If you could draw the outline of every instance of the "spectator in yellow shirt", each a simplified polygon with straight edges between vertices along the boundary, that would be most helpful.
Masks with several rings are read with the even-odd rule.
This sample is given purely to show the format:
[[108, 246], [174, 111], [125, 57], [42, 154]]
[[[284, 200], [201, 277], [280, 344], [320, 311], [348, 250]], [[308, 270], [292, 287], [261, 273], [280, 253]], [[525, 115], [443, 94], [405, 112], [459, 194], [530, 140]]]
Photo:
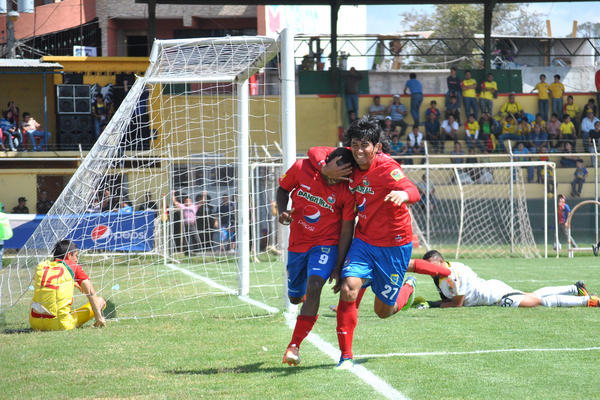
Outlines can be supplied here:
[[517, 127], [518, 125], [516, 119], [513, 115], [509, 113], [509, 114], [505, 115], [501, 122], [502, 128], [502, 133], [499, 138], [499, 146], [501, 151], [506, 151], [504, 140], [520, 140], [521, 138], [517, 133]]
[[560, 81], [561, 77], [557, 74], [558, 75], [554, 75], [554, 81], [549, 87], [550, 93], [552, 100], [552, 112], [557, 114], [559, 117], [559, 119], [562, 119], [563, 111], [563, 96], [565, 91], [565, 87]]
[[531, 126], [526, 119], [522, 119], [519, 124], [517, 128], [518, 135], [523, 139], [523, 138], [527, 138], [531, 132], [532, 129]]
[[500, 110], [503, 115], [504, 116], [508, 114], [512, 114], [515, 115], [519, 113], [522, 109], [522, 107], [519, 103], [515, 101], [515, 96], [512, 92], [508, 97], [508, 102], [504, 103]]
[[468, 117], [468, 115], [473, 114], [477, 117], [478, 111], [476, 92], [477, 83], [475, 79], [472, 79], [470, 70], [466, 70], [465, 73], [464, 79], [461, 84], [462, 91], [464, 104], [465, 108], [465, 113]]
[[492, 114], [493, 103], [493, 99], [496, 97], [498, 88], [497, 86], [497, 82], [495, 82], [493, 74], [489, 73], [487, 76], [487, 80], [481, 84], [480, 104], [480, 108], [482, 113], [486, 113]]
[[537, 113], [535, 117], [535, 119], [532, 123], [532, 129], [533, 127], [534, 126], [539, 126], [541, 132], [545, 132], [546, 130], [546, 123], [541, 113]]
[[580, 111], [580, 109], [578, 105], [574, 104], [574, 101], [573, 96], [569, 95], [567, 98], [567, 104], [564, 105], [563, 115], [569, 115], [571, 121], [575, 127], [575, 131], [577, 134], [578, 130], [578, 125], [579, 127], [578, 119], [577, 117]]
[[574, 124], [573, 124], [569, 115], [565, 115], [559, 129], [560, 131], [560, 141], [564, 143], [569, 142], [575, 151], [576, 145], [576, 136]]
[[480, 140], [480, 127], [478, 122], [472, 113], [468, 118], [468, 119], [465, 123], [465, 139], [469, 150], [473, 149], [475, 144], [479, 148], [480, 152], [484, 152], [484, 144], [482, 140]]
[[546, 81], [546, 77], [545, 74], [540, 74], [540, 81], [535, 87], [532, 91], [532, 93], [537, 90], [538, 94], [538, 106], [539, 112], [544, 120], [545, 121], [549, 120], [548, 119], [549, 95], [549, 85]]

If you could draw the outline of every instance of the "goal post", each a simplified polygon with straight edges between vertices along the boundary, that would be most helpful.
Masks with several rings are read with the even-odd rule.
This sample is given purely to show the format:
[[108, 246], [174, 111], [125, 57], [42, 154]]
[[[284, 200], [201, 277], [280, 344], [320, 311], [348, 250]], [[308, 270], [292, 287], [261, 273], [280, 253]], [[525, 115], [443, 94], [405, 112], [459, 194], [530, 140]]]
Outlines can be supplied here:
[[[403, 165], [406, 174], [417, 186], [421, 195], [421, 201], [411, 206], [414, 230], [418, 237], [420, 243], [425, 243], [427, 249], [436, 248], [449, 252], [455, 258], [520, 257], [548, 257], [548, 221], [549, 215], [548, 204], [548, 170], [554, 171], [555, 166], [552, 162], [535, 161], [533, 162], [515, 162]], [[537, 240], [542, 247], [541, 253], [534, 236], [528, 205], [524, 174], [527, 168], [534, 168], [535, 173], [539, 174], [543, 188], [543, 208], [542, 212], [543, 224], [543, 236]]]
[[281, 247], [271, 210], [278, 177], [295, 152], [294, 78], [293, 37], [285, 32], [278, 38], [255, 36], [154, 41], [147, 73], [139, 77], [49, 213], [0, 277], [0, 312], [16, 305], [26, 308], [31, 296], [30, 287], [36, 264], [49, 257], [56, 241], [67, 238], [75, 241], [80, 248], [79, 260], [100, 295], [115, 304], [117, 318], [141, 318], [190, 313], [247, 318], [261, 316], [279, 309], [285, 288]]

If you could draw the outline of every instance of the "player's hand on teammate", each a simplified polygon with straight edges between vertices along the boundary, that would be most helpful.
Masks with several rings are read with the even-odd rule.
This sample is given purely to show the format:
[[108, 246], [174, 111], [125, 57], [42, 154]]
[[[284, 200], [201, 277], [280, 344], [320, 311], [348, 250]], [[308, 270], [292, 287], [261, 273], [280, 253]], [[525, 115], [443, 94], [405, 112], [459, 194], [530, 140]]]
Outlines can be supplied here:
[[335, 280], [335, 283], [332, 289], [335, 295], [336, 294], [341, 290], [342, 279], [341, 278], [342, 265], [337, 265], [332, 272], [329, 278], [329, 283], [333, 283], [331, 282]]
[[322, 167], [321, 172], [325, 177], [332, 179], [349, 181], [349, 176], [352, 172], [352, 168], [350, 162], [342, 165], [337, 165], [337, 163], [343, 156], [337, 156], [329, 161], [329, 162]]
[[289, 225], [292, 221], [292, 214], [295, 210], [293, 207], [291, 210], [287, 210], [282, 212], [279, 216], [279, 223], [281, 223], [283, 225]]
[[392, 191], [385, 197], [384, 201], [390, 201], [399, 206], [403, 203], [407, 201], [408, 201], [408, 194], [404, 191]]

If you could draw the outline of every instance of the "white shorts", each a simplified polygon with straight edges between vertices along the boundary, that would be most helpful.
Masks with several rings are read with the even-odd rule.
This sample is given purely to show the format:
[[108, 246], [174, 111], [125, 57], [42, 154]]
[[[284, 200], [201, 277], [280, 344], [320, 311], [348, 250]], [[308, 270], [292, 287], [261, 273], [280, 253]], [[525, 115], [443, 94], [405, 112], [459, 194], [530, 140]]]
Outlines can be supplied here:
[[518, 307], [524, 296], [522, 292], [514, 289], [505, 283], [494, 279], [486, 281], [484, 286], [480, 288], [479, 298], [476, 305], [483, 305], [492, 306], [494, 305], [506, 307]]

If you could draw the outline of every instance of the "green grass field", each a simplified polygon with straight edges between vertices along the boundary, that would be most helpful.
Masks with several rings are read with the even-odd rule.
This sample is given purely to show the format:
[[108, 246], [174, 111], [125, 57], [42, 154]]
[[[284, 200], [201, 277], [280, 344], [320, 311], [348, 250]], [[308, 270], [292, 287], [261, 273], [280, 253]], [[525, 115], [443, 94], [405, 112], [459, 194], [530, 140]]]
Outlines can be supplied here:
[[[100, 330], [87, 326], [73, 331], [40, 333], [28, 331], [26, 302], [0, 315], [0, 398], [193, 398], [230, 399], [329, 398], [349, 399], [386, 398], [349, 371], [332, 371], [335, 362], [310, 342], [305, 341], [301, 348], [302, 364], [294, 368], [280, 363], [283, 352], [292, 334], [282, 313], [272, 315], [211, 288], [209, 296], [206, 284], [175, 270], [157, 271], [163, 285], [173, 285], [173, 299], [153, 298], [118, 306], [134, 293], [145, 290], [134, 283], [129, 291], [125, 280], [121, 285], [122, 293], [113, 295], [119, 316], [125, 316], [134, 308], [146, 316], [167, 303], [173, 311], [185, 312], [174, 317], [110, 320], [107, 328]], [[496, 307], [443, 310], [408, 310], [385, 320], [378, 319], [372, 311], [373, 293], [367, 291], [361, 307], [353, 345], [357, 362], [409, 399], [539, 399], [600, 398], [599, 387], [594, 377], [600, 366], [600, 349], [597, 336], [600, 319], [600, 310], [583, 308], [561, 309], [507, 309]], [[520, 290], [531, 291], [543, 286], [570, 284], [582, 278], [593, 292], [600, 289], [600, 275], [596, 257], [581, 257], [573, 259], [509, 259], [463, 260], [484, 278], [498, 278]], [[328, 285], [323, 292], [320, 316], [313, 332], [337, 348], [335, 315], [326, 307], [337, 302]], [[276, 292], [274, 272], [266, 268], [257, 274], [270, 283], [253, 289], [256, 299], [282, 308]], [[417, 294], [433, 300], [437, 296], [431, 278], [417, 275]], [[180, 264], [182, 268], [194, 269], [194, 265]], [[220, 263], [226, 272], [227, 262]]]

